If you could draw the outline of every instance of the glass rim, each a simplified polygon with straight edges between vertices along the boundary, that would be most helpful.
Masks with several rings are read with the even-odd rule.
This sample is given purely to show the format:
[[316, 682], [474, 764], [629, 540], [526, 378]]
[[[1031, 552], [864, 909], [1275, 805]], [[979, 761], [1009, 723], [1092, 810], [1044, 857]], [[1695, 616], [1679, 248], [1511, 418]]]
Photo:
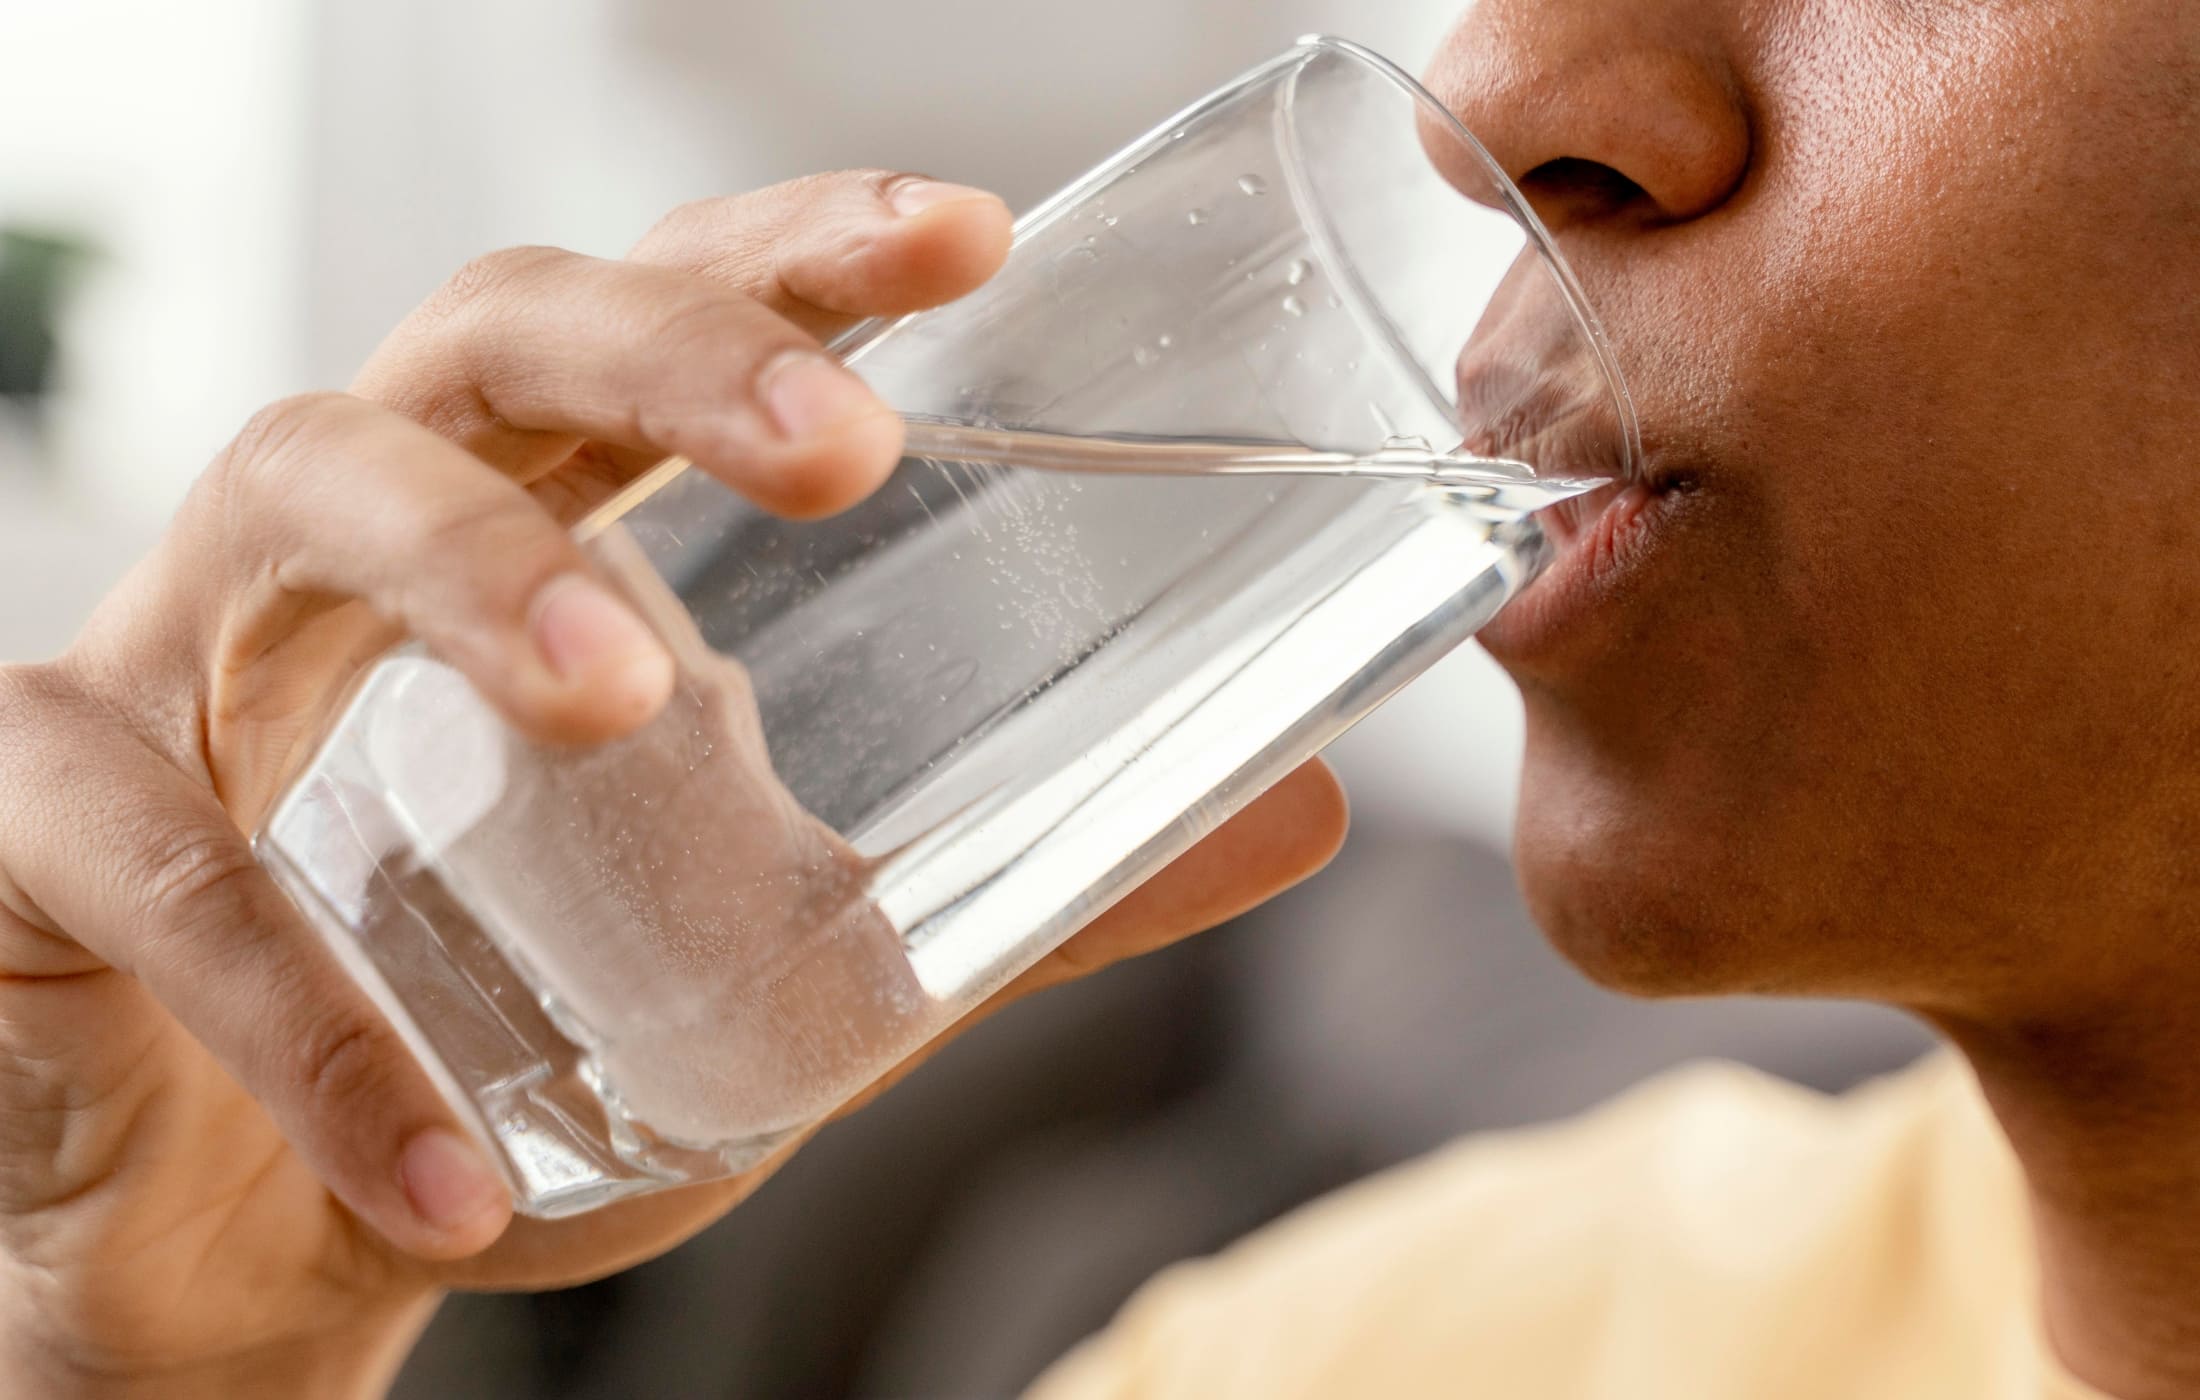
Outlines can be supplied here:
[[[1504, 202], [1504, 212], [1519, 227], [1558, 287], [1576, 329], [1583, 338], [1615, 409], [1622, 461], [1617, 479], [1632, 480], [1641, 474], [1643, 455], [1635, 406], [1605, 328], [1548, 229], [1502, 166], [1448, 107], [1402, 67], [1361, 43], [1313, 32], [1300, 37], [1290, 48], [1242, 73], [1165, 118], [1015, 219], [1014, 240], [1020, 243], [1029, 231], [1050, 223], [1064, 207], [1078, 204], [1096, 189], [1135, 171], [1148, 157], [1168, 144], [1177, 132], [1241, 96], [1248, 89], [1305, 66], [1315, 55], [1332, 54], [1348, 59], [1360, 71], [1390, 83], [1447, 132], [1482, 171]], [[926, 313], [918, 312], [906, 316], [877, 318], [851, 327], [828, 346], [841, 358], [851, 357], [900, 323]], [[1302, 218], [1317, 213], [1302, 200]], [[1376, 299], [1362, 290], [1361, 296], [1372, 304]], [[1291, 164], [1302, 165], [1293, 152]]]
[[[1503, 167], [1452, 110], [1402, 67], [1367, 46], [1335, 36], [1316, 33], [1301, 36], [1291, 50], [1250, 72], [1218, 93], [1218, 97], [1265, 78], [1272, 71], [1303, 64], [1316, 53], [1338, 54], [1399, 89], [1469, 154], [1504, 201], [1506, 214], [1520, 227], [1556, 283], [1579, 333], [1583, 336], [1611, 398], [1617, 416], [1622, 456], [1619, 479], [1634, 479], [1640, 474], [1643, 455], [1634, 403], [1607, 332], [1552, 234]], [[1181, 116], [1165, 126], [1182, 124]]]

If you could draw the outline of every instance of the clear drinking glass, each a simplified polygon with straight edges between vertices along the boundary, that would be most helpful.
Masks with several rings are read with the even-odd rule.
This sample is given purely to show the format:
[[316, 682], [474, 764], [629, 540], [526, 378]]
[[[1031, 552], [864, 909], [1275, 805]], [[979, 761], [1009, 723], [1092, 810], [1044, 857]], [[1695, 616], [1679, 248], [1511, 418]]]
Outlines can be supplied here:
[[586, 752], [535, 746], [509, 731], [454, 672], [417, 647], [393, 652], [364, 676], [257, 836], [259, 855], [373, 995], [504, 1166], [522, 1211], [549, 1216], [745, 1168], [817, 1121], [1032, 963], [1482, 625], [1545, 561], [1534, 508], [1629, 468], [1637, 450], [1628, 402], [1594, 319], [1537, 220], [1473, 138], [1402, 72], [1354, 45], [1311, 38], [1162, 125], [1022, 219], [1006, 270], [955, 306], [853, 331], [837, 348], [912, 424], [911, 454], [873, 499], [822, 524], [773, 519], [679, 461], [662, 466], [581, 527], [594, 564], [659, 628], [682, 668], [675, 701], [638, 735]]

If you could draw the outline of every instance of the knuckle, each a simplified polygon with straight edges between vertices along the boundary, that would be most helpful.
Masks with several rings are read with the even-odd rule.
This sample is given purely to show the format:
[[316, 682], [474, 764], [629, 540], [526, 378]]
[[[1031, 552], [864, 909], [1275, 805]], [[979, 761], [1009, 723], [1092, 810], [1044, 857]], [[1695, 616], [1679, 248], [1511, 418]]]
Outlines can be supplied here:
[[157, 955], [165, 950], [180, 950], [225, 927], [252, 922], [259, 911], [257, 884], [262, 874], [240, 837], [194, 820], [175, 821], [174, 814], [152, 810], [139, 817], [145, 855], [138, 880], [143, 946]]
[[784, 234], [784, 224], [755, 203], [763, 197], [754, 195], [703, 201], [681, 207], [665, 218], [635, 250], [636, 260], [703, 276], [712, 283], [753, 295], [767, 286], [776, 243]]
[[883, 168], [856, 168], [804, 175], [751, 193], [706, 199], [678, 206], [660, 220], [634, 250], [639, 259], [704, 273], [716, 280], [761, 295], [775, 290], [777, 260], [788, 245], [812, 235], [819, 218], [837, 205], [844, 213], [852, 195], [876, 202], [896, 183], [910, 177], [902, 172]]
[[638, 245], [637, 252], [677, 252], [707, 241], [712, 231], [721, 228], [742, 205], [745, 196], [718, 196], [683, 203], [670, 210], [654, 224]]
[[859, 209], [872, 214], [882, 207], [894, 187], [915, 177], [900, 171], [883, 168], [857, 168], [804, 176], [778, 187], [773, 191], [783, 215], [777, 224], [778, 238], [774, 240], [782, 252], [790, 245], [806, 242], [829, 228], [837, 241], [860, 236], [859, 225], [851, 224], [848, 216]]
[[852, 191], [863, 191], [874, 195], [882, 194], [893, 185], [911, 177], [904, 172], [888, 168], [863, 167], [839, 170], [800, 178], [790, 183], [792, 188], [799, 194], [811, 200], [822, 200], [837, 197]]
[[298, 394], [274, 401], [255, 412], [229, 443], [222, 456], [231, 463], [264, 462], [293, 454], [325, 430], [333, 419], [344, 413], [351, 401], [345, 394], [328, 391]]
[[224, 449], [199, 484], [198, 491], [212, 496], [227, 514], [249, 506], [279, 482], [299, 462], [310, 456], [336, 423], [349, 417], [357, 402], [347, 395], [333, 391], [294, 395], [266, 405], [253, 414]]
[[392, 1051], [380, 1029], [361, 1016], [329, 1012], [312, 1019], [290, 1049], [285, 1070], [304, 1110], [322, 1122], [339, 1122], [359, 1106], [377, 1097], [387, 1082]]
[[508, 297], [540, 276], [547, 269], [575, 256], [555, 247], [529, 245], [501, 249], [475, 257], [462, 266], [424, 304], [420, 313], [434, 321], [477, 313], [483, 307]]
[[652, 338], [672, 363], [723, 363], [730, 352], [755, 351], [767, 345], [775, 348], [786, 336], [772, 334], [782, 328], [775, 320], [754, 314], [752, 302], [696, 283], [690, 292], [667, 305], [658, 316]]
[[482, 491], [420, 503], [411, 538], [423, 562], [441, 560], [468, 563], [487, 560], [507, 566], [534, 554], [560, 548], [560, 539], [554, 526], [533, 499], [520, 492]]
[[480, 493], [423, 506], [407, 547], [420, 563], [410, 571], [412, 583], [394, 600], [396, 611], [417, 627], [431, 615], [470, 614], [496, 618], [520, 608], [549, 575], [574, 565], [570, 541], [531, 497], [515, 492]]

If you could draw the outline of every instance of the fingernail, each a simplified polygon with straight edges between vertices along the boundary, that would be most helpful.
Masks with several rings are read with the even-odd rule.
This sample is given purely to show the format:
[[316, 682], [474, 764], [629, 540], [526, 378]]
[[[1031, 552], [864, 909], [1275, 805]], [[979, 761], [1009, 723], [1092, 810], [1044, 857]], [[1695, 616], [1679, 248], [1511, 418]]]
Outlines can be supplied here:
[[401, 1153], [399, 1168], [400, 1183], [417, 1216], [440, 1231], [455, 1231], [509, 1202], [504, 1184], [473, 1143], [456, 1133], [439, 1127], [423, 1130], [410, 1139]]
[[569, 682], [602, 675], [606, 671], [645, 664], [657, 670], [664, 665], [662, 645], [633, 611], [596, 581], [582, 574], [572, 573], [556, 576], [536, 594], [530, 626], [536, 647], [546, 665], [559, 678]]
[[883, 407], [863, 382], [826, 355], [797, 349], [781, 356], [768, 365], [760, 377], [761, 394], [780, 432], [789, 439], [801, 440], [819, 436], [855, 418], [880, 412]]
[[913, 177], [901, 181], [889, 188], [887, 195], [890, 206], [899, 216], [909, 217], [942, 204], [977, 198], [992, 198], [989, 192], [969, 186], [938, 181], [922, 177]]

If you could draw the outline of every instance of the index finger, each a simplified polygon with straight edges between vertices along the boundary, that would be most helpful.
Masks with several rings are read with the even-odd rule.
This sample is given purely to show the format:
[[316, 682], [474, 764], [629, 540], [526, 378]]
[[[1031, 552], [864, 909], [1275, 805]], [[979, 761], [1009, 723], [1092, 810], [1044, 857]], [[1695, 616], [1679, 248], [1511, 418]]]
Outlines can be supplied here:
[[[719, 335], [741, 302], [812, 338], [825, 339], [865, 317], [899, 315], [954, 299], [984, 282], [1004, 261], [1011, 236], [1011, 216], [998, 198], [979, 190], [875, 171], [811, 177], [750, 194], [687, 205], [664, 218], [624, 261], [693, 278], [685, 304], [713, 303], [709, 333]], [[566, 421], [518, 421], [478, 383], [479, 343], [508, 344], [522, 326], [538, 338], [553, 325], [560, 342], [538, 343], [524, 359], [637, 356], [636, 330], [645, 348], [663, 323], [627, 324], [610, 304], [584, 304], [582, 282], [536, 277], [545, 263], [591, 261], [542, 249], [510, 251], [478, 260], [411, 316], [375, 351], [352, 386], [353, 394], [412, 418], [518, 479], [528, 482], [569, 460], [580, 439], [551, 429], [589, 428], [569, 414], [549, 415]], [[588, 484], [598, 497], [680, 448], [615, 441], [601, 445], [590, 466], [606, 479]]]
[[977, 188], [888, 171], [866, 169], [806, 177], [749, 194], [686, 204], [665, 217], [629, 252], [628, 260], [685, 270], [754, 298], [823, 340], [864, 318], [905, 314], [954, 300], [978, 287], [999, 269], [1008, 252], [1014, 224], [1000, 198]]

